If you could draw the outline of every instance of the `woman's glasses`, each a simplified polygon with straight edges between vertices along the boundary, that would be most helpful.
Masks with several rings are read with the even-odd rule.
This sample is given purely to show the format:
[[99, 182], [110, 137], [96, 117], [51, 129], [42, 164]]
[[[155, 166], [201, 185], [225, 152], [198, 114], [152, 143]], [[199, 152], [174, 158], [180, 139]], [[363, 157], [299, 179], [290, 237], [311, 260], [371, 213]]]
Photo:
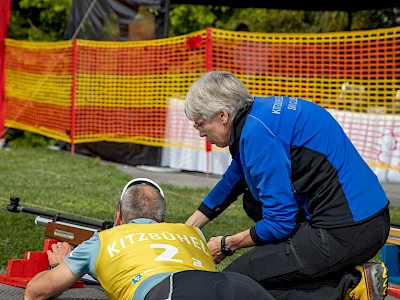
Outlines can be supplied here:
[[206, 120], [204, 118], [203, 121], [200, 123], [199, 124], [195, 123], [193, 126], [196, 130], [201, 131], [205, 130], [204, 129], [204, 124]]

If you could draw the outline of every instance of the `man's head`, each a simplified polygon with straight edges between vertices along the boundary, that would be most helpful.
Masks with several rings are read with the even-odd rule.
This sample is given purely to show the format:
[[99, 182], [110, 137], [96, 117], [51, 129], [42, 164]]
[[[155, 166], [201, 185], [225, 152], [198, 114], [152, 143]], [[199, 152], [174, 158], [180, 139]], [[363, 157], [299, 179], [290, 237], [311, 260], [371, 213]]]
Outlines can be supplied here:
[[166, 213], [166, 203], [162, 189], [154, 182], [145, 178], [139, 178], [130, 181], [124, 188], [119, 201], [118, 201], [115, 221], [116, 225], [123, 223], [125, 224], [132, 220], [139, 218], [146, 218], [151, 219], [157, 222], [164, 222]]

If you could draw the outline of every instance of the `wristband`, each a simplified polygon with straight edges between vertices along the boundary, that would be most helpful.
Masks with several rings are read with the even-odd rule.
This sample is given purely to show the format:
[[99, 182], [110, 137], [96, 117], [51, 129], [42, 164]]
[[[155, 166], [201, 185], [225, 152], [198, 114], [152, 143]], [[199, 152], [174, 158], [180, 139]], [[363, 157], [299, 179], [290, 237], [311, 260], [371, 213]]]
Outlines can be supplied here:
[[224, 235], [221, 240], [221, 250], [222, 254], [224, 254], [226, 256], [231, 256], [236, 252], [232, 250], [227, 246], [226, 246], [225, 242], [226, 238], [230, 235]]
[[59, 263], [56, 263], [52, 264], [48, 266], [48, 270], [52, 270], [53, 269], [59, 265]]

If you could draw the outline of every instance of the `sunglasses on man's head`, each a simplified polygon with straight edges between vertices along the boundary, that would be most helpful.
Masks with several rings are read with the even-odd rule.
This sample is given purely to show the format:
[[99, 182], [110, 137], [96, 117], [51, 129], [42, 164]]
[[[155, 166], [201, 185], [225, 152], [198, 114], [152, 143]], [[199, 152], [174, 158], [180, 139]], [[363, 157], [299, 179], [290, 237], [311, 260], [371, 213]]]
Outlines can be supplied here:
[[120, 216], [122, 219], [121, 201], [124, 194], [128, 188], [132, 186], [137, 185], [143, 184], [151, 186], [158, 190], [158, 191], [164, 198], [164, 194], [163, 191], [159, 185], [153, 181], [149, 179], [145, 178], [137, 178], [128, 182], [123, 189], [118, 203], [119, 207]]
[[151, 180], [146, 178], [137, 178], [128, 182], [123, 189], [120, 199], [122, 197], [128, 188], [135, 185], [144, 184], [151, 186], [157, 189], [164, 198], [164, 194], [161, 188], [158, 184]]

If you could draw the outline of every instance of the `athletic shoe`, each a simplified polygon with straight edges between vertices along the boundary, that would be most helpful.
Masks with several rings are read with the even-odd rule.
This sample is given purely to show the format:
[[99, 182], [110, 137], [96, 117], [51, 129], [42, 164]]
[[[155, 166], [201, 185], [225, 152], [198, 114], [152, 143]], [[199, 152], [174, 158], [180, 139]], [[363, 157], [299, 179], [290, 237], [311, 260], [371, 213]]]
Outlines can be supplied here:
[[387, 296], [388, 281], [387, 268], [383, 262], [379, 263], [370, 262], [366, 262], [360, 266], [356, 266], [355, 269], [361, 273], [361, 278], [359, 283], [354, 289], [349, 292], [349, 298], [355, 300], [378, 300], [383, 299]]

